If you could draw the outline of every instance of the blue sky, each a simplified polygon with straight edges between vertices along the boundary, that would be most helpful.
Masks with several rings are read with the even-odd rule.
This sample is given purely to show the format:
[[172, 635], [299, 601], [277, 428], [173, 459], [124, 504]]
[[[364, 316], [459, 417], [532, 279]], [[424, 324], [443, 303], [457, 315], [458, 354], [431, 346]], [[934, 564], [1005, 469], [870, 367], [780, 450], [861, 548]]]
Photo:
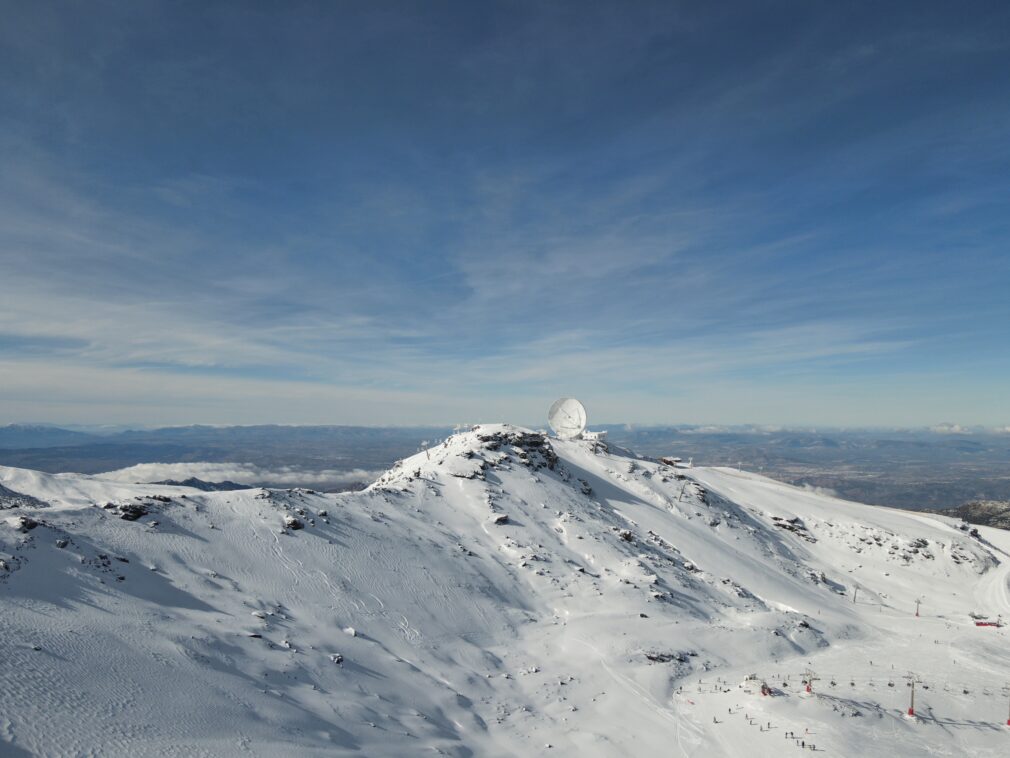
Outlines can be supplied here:
[[0, 2], [0, 267], [0, 420], [75, 423], [447, 423], [484, 420], [538, 421], [554, 397], [572, 393], [586, 401], [592, 421], [885, 425], [1010, 424], [1010, 8], [1006, 3], [932, 3], [152, 2], [26, 3]]

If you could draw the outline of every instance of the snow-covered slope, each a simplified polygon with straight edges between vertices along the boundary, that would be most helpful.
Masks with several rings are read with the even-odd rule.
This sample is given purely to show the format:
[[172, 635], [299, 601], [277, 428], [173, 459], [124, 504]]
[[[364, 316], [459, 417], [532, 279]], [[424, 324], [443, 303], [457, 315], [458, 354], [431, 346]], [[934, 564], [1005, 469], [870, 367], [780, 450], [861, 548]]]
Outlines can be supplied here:
[[[974, 537], [951, 519], [853, 504], [729, 469], [677, 469], [590, 441], [558, 441], [517, 427], [478, 427], [402, 462], [363, 492], [336, 495], [263, 489], [216, 492], [0, 468], [9, 507], [0, 517], [0, 754], [77, 755], [414, 755], [780, 755], [802, 750], [799, 741], [832, 755], [1007, 755], [1010, 743], [1003, 684], [1010, 678], [1006, 628], [977, 627], [969, 614], [1007, 614], [1010, 534], [981, 527]], [[916, 674], [917, 719], [907, 719], [909, 672]], [[814, 675], [811, 694], [800, 682]]]

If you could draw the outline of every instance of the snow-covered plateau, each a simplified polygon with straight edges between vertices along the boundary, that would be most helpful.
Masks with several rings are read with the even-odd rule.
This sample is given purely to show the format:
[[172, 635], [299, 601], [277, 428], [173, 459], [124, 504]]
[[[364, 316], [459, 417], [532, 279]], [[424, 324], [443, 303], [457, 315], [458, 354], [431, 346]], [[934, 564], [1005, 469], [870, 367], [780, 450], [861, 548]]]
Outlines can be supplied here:
[[[588, 440], [561, 441], [516, 426], [486, 425], [461, 433], [400, 463], [364, 491], [331, 496], [303, 490], [254, 489], [217, 492], [0, 467], [0, 755], [261, 756], [363, 755], [784, 756], [814, 752], [834, 756], [1009, 756], [1007, 627], [976, 625], [1010, 615], [1010, 532], [965, 526], [953, 518], [860, 505], [727, 468], [679, 468]], [[914, 681], [915, 717], [908, 716]]]

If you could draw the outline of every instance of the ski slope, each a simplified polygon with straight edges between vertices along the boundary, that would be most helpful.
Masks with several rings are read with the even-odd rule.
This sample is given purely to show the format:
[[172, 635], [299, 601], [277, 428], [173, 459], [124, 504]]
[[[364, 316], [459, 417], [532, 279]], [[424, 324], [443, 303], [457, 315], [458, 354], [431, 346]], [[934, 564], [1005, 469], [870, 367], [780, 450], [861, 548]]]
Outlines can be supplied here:
[[[979, 527], [975, 537], [953, 519], [855, 504], [731, 469], [681, 469], [588, 440], [561, 441], [514, 426], [476, 427], [401, 462], [363, 492], [326, 495], [300, 489], [213, 492], [0, 467], [0, 486], [34, 499], [0, 513], [0, 755], [244, 756], [311, 755], [569, 755], [780, 756], [811, 750], [824, 755], [1009, 755], [1007, 628], [976, 627], [971, 613], [1010, 616], [1010, 533]], [[916, 718], [906, 716], [911, 691], [909, 675], [916, 679]]]

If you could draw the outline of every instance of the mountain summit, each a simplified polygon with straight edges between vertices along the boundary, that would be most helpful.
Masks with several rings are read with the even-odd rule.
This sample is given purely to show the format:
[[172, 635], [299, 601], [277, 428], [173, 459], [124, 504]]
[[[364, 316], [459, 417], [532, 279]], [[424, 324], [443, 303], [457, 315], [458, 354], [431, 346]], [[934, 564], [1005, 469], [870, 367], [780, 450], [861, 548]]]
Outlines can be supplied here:
[[[863, 753], [1005, 755], [1005, 704], [1000, 688], [1010, 675], [1005, 627], [975, 625], [1010, 613], [1008, 578], [1010, 534], [937, 516], [859, 505], [727, 468], [680, 468], [589, 440], [563, 441], [511, 425], [482, 425], [404, 460], [363, 491], [339, 494], [259, 489], [217, 492], [0, 467], [6, 509], [0, 516], [0, 740], [29, 754], [212, 755], [411, 755], [780, 755], [812, 744], [833, 756]], [[916, 688], [915, 719], [907, 716], [913, 681]]]

